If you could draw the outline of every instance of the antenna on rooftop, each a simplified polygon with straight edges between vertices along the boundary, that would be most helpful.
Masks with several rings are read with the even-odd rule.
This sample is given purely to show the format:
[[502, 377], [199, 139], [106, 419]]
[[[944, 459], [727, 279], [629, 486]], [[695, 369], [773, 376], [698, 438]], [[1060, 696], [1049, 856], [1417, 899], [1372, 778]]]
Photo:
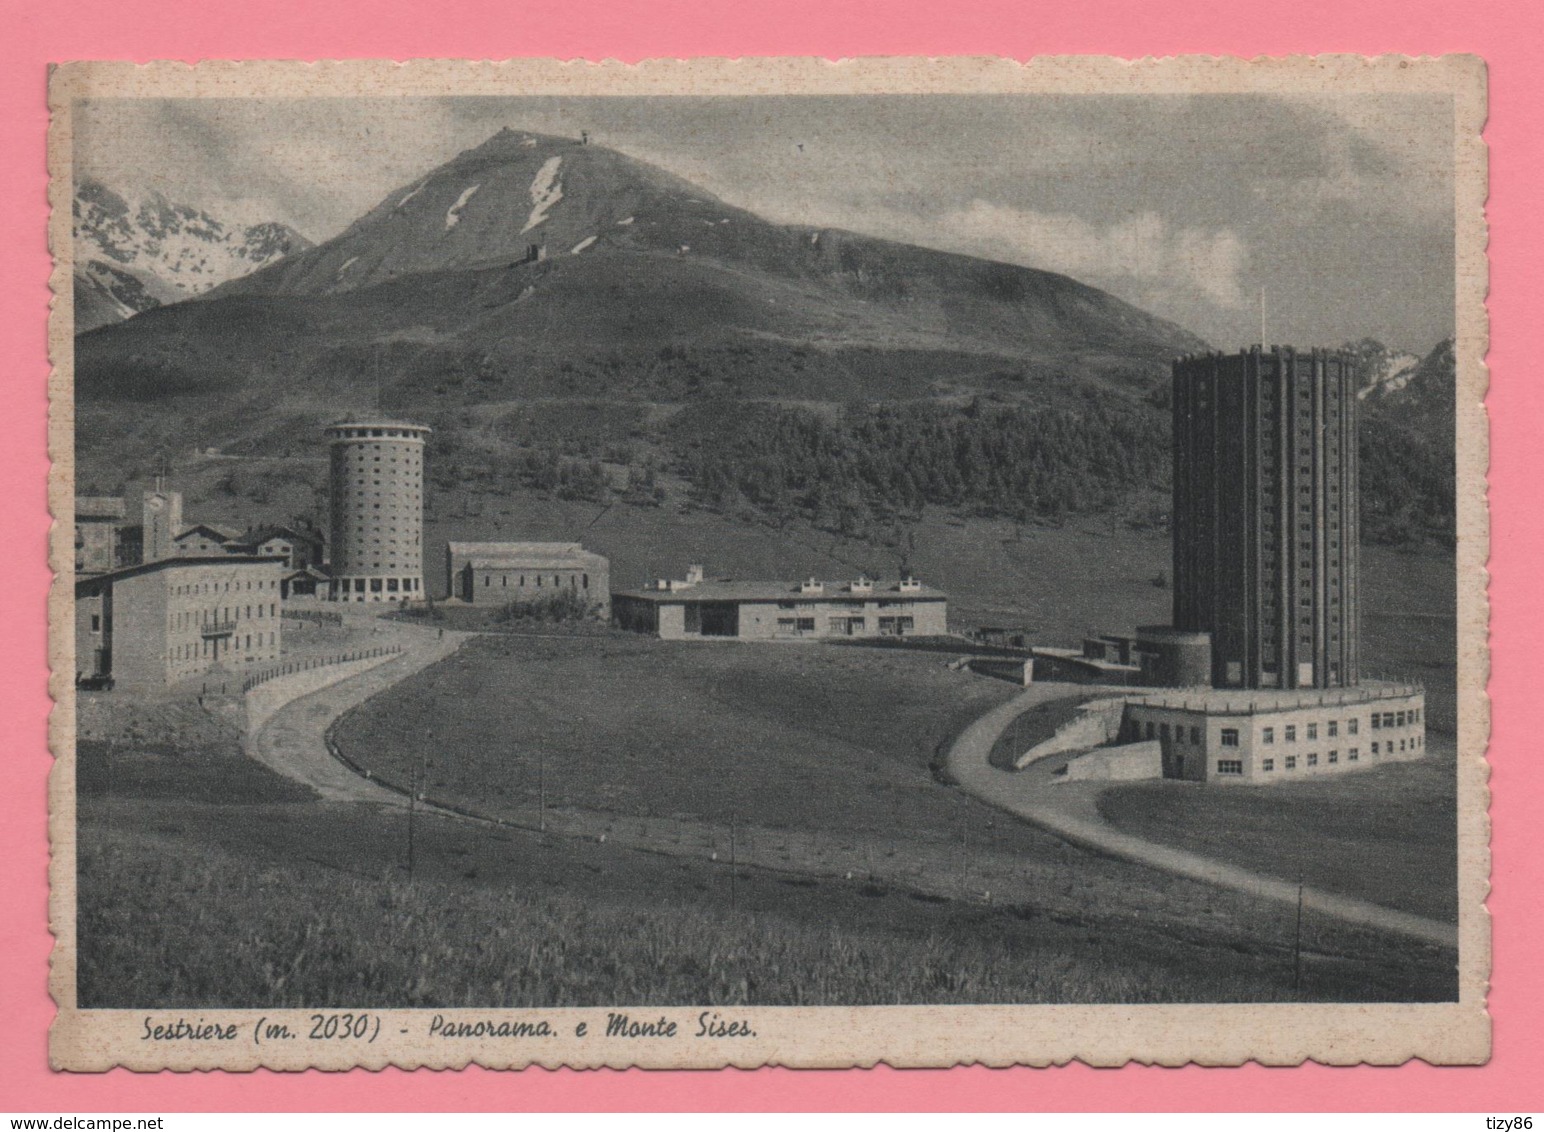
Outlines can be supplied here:
[[1267, 349], [1266, 324], [1266, 287], [1261, 285], [1259, 295], [1260, 333], [1260, 344], [1262, 352]]

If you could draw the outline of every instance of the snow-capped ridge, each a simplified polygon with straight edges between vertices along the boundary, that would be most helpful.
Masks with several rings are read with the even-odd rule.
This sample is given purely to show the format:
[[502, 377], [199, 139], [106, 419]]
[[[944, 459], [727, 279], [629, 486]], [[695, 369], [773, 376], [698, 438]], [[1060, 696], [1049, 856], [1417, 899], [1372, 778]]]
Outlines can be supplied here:
[[77, 331], [89, 329], [168, 303], [197, 296], [226, 281], [246, 275], [312, 244], [288, 226], [274, 221], [246, 225], [221, 219], [189, 204], [173, 201], [157, 190], [133, 200], [88, 177], [77, 185], [72, 208], [74, 255], [77, 286]]

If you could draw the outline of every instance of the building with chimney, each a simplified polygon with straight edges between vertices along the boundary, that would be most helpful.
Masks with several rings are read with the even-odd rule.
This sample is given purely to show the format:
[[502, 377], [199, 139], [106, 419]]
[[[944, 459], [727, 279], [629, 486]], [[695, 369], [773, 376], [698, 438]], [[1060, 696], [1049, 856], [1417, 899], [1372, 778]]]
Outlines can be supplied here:
[[424, 599], [422, 533], [426, 442], [431, 428], [401, 421], [366, 419], [339, 422], [325, 429], [330, 445], [330, 516], [331, 576], [328, 596], [335, 601], [370, 602]]
[[613, 622], [622, 628], [667, 639], [730, 638], [761, 640], [811, 640], [858, 637], [940, 636], [947, 632], [947, 595], [909, 577], [887, 585], [863, 578], [842, 582], [826, 582], [811, 578], [801, 582], [708, 580], [702, 566], [693, 564], [684, 579], [657, 579], [641, 589], [612, 594]]

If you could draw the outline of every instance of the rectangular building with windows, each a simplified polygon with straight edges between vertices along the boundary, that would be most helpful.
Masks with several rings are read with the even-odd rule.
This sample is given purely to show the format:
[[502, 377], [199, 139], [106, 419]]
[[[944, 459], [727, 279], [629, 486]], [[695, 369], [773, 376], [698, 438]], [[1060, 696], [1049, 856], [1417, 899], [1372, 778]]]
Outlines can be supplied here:
[[1266, 784], [1337, 773], [1421, 757], [1425, 747], [1424, 693], [1420, 686], [1369, 681], [1354, 689], [1290, 692], [1189, 689], [1131, 697], [1125, 702], [1119, 738], [1122, 743], [1156, 740], [1161, 744], [1163, 777], [1209, 782]]
[[1205, 355], [1178, 360], [1173, 368], [1173, 628], [1182, 632], [1211, 634], [1212, 685], [1219, 688], [1334, 688], [1355, 686], [1359, 680], [1357, 397], [1356, 362], [1347, 354], [1257, 348], [1235, 355]]
[[271, 557], [200, 557], [164, 559], [76, 580], [76, 680], [110, 678], [117, 687], [162, 688], [202, 674], [240, 673], [252, 666], [278, 661], [282, 645], [281, 586], [284, 563]]
[[884, 585], [861, 578], [851, 582], [829, 583], [812, 579], [802, 583], [719, 580], [706, 580], [700, 567], [692, 566], [685, 581], [661, 580], [644, 589], [613, 594], [613, 620], [619, 627], [668, 639], [729, 638], [764, 640], [809, 640], [858, 637], [938, 636], [947, 633], [947, 595], [910, 578]]
[[471, 604], [496, 606], [550, 600], [567, 595], [581, 600], [604, 618], [610, 617], [609, 561], [601, 555], [585, 550], [579, 542], [448, 542], [446, 550], [446, 583], [448, 596]]

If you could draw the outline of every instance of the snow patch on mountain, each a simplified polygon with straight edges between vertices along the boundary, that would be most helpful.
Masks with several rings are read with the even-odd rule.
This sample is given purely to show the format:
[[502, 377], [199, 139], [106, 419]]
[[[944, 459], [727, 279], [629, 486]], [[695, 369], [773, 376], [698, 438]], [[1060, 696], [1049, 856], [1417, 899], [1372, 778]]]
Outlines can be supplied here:
[[576, 256], [597, 242], [599, 236], [591, 235], [578, 243], [571, 249], [570, 254]]
[[536, 174], [530, 186], [530, 196], [533, 208], [521, 232], [526, 233], [546, 220], [548, 212], [562, 199], [562, 188], [558, 178], [562, 157], [553, 157], [545, 161]]
[[1364, 376], [1364, 384], [1357, 394], [1359, 400], [1366, 400], [1370, 397], [1382, 397], [1402, 391], [1421, 367], [1422, 359], [1412, 354], [1391, 352], [1382, 358], [1375, 371]]
[[628, 226], [633, 224], [635, 220], [634, 216], [629, 216], [617, 222], [617, 226]]
[[412, 189], [399, 200], [395, 206], [398, 210], [403, 207], [421, 193], [428, 183], [429, 178], [426, 178]]
[[451, 208], [446, 212], [445, 225], [446, 231], [450, 231], [459, 223], [462, 210], [473, 196], [480, 190], [480, 184], [474, 184], [463, 191]]
[[353, 264], [357, 262], [360, 257], [356, 255], [349, 258], [339, 267], [337, 274], [340, 276], [347, 271]]

